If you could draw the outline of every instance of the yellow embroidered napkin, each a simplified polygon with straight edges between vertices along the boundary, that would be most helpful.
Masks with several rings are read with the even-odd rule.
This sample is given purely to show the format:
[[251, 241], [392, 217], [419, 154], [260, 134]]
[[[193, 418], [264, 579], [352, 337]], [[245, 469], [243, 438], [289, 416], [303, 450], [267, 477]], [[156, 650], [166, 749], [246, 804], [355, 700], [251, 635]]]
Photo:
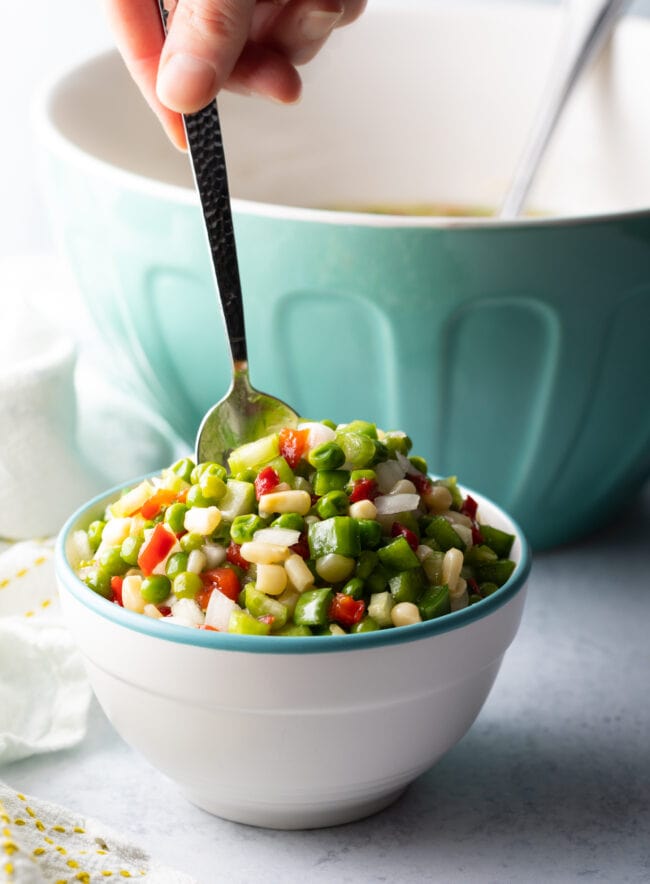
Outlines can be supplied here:
[[53, 543], [30, 541], [10, 545], [0, 552], [0, 765], [34, 754], [69, 747], [79, 742], [85, 734], [87, 714], [91, 693], [80, 656], [69, 633], [61, 622], [53, 565]]
[[0, 782], [0, 883], [5, 884], [94, 884], [132, 879], [149, 884], [196, 884], [195, 880], [171, 868], [157, 865], [144, 850], [128, 841], [99, 822], [53, 804], [17, 792]]

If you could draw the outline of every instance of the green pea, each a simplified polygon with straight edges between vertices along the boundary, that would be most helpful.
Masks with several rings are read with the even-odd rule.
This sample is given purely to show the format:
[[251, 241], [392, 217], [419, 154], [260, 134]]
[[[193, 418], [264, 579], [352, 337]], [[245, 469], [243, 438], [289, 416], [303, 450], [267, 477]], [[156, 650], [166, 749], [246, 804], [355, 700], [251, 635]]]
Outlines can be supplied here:
[[210, 475], [215, 476], [225, 481], [227, 474], [226, 470], [222, 465], [215, 462], [202, 462], [196, 466], [192, 472], [190, 480], [192, 484], [198, 484], [204, 475]]
[[129, 569], [130, 564], [122, 559], [120, 552], [120, 548], [115, 547], [106, 551], [100, 556], [99, 563], [100, 567], [112, 576], [121, 576]]
[[327, 493], [316, 503], [316, 510], [318, 514], [323, 520], [336, 516], [346, 515], [349, 508], [349, 500], [347, 494], [343, 491], [335, 490]]
[[240, 545], [243, 543], [252, 541], [255, 532], [265, 527], [266, 523], [257, 515], [253, 514], [235, 516], [230, 529], [231, 540]]
[[305, 525], [304, 518], [297, 513], [283, 513], [271, 523], [271, 527], [276, 527], [285, 528], [302, 532]]
[[187, 533], [180, 538], [180, 545], [182, 550], [188, 553], [194, 550], [202, 549], [205, 541], [204, 536], [197, 533]]
[[227, 488], [225, 482], [221, 477], [206, 471], [201, 477], [199, 482], [199, 486], [205, 498], [211, 501], [216, 502], [220, 500], [225, 496]]
[[407, 456], [412, 447], [412, 440], [407, 436], [400, 433], [393, 434], [387, 433], [383, 441], [392, 457], [397, 451], [405, 456]]
[[425, 475], [428, 473], [428, 467], [427, 463], [425, 459], [419, 456], [413, 456], [408, 459], [414, 468]]
[[194, 599], [199, 592], [204, 587], [201, 578], [196, 573], [184, 571], [178, 574], [174, 577], [173, 584], [173, 590], [177, 598], [187, 598]]
[[195, 467], [194, 462], [188, 458], [182, 458], [172, 465], [171, 469], [173, 473], [189, 483], [191, 480], [191, 474]]
[[89, 526], [87, 530], [87, 534], [90, 546], [92, 551], [95, 552], [101, 542], [103, 532], [106, 522], [101, 520], [94, 520]]
[[96, 572], [92, 575], [87, 577], [85, 580], [86, 585], [94, 592], [108, 599], [112, 599], [111, 578], [111, 574], [103, 568], [98, 568]]
[[189, 557], [189, 554], [185, 552], [179, 552], [171, 555], [168, 559], [166, 565], [166, 576], [171, 580], [180, 573], [186, 571]]
[[212, 501], [205, 497], [201, 488], [199, 485], [192, 485], [188, 492], [186, 499], [188, 506], [205, 507], [213, 505]]
[[171, 529], [176, 534], [180, 534], [184, 529], [184, 521], [188, 508], [184, 503], [176, 502], [167, 507], [164, 516], [164, 521]]
[[315, 468], [321, 470], [335, 470], [341, 467], [345, 463], [346, 457], [342, 447], [335, 442], [331, 441], [322, 444], [311, 450], [308, 456], [309, 463]]
[[143, 579], [140, 592], [144, 601], [155, 605], [160, 604], [169, 597], [171, 589], [171, 582], [169, 578], [163, 575], [152, 575]]
[[350, 629], [350, 633], [362, 633], [376, 631], [380, 629], [380, 628], [376, 621], [368, 615], [359, 622], [353, 625]]
[[363, 597], [365, 584], [363, 580], [357, 577], [353, 577], [343, 586], [342, 590], [343, 594], [350, 596], [355, 600], [359, 600]]
[[144, 541], [143, 537], [137, 536], [128, 536], [122, 543], [120, 550], [120, 557], [131, 566], [137, 565], [138, 556], [142, 545]]

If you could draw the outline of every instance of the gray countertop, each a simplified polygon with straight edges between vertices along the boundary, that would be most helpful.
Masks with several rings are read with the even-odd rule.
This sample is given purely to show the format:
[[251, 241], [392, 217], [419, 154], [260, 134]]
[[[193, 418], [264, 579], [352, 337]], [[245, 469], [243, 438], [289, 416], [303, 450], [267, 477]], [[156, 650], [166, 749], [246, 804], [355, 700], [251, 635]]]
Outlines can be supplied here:
[[143, 845], [155, 858], [190, 874], [200, 882], [382, 882], [568, 882], [573, 881], [650, 882], [650, 493], [645, 494], [613, 525], [579, 544], [536, 555], [521, 630], [507, 654], [493, 691], [472, 730], [436, 766], [418, 780], [394, 806], [370, 819], [337, 828], [299, 832], [278, 832], [247, 827], [218, 819], [186, 803], [174, 787], [116, 735], [96, 703], [92, 707], [88, 737], [77, 749], [36, 757], [2, 768], [2, 778], [13, 787], [91, 815]]

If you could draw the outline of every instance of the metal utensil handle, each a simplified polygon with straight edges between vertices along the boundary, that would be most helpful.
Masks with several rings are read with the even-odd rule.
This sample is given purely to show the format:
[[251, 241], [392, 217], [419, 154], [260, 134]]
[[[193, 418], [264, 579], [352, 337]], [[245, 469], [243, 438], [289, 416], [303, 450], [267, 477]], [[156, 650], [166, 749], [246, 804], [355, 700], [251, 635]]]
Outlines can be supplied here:
[[[236, 249], [225, 158], [217, 104], [215, 99], [200, 111], [183, 116], [193, 174], [201, 203], [214, 272], [221, 302], [224, 321], [234, 363], [246, 363], [247, 356], [242, 291]], [[166, 21], [167, 13], [164, 7], [164, 0], [158, 0], [164, 35], [167, 33]]]
[[530, 135], [516, 168], [512, 182], [498, 214], [501, 219], [512, 219], [518, 216], [524, 205], [538, 167], [569, 96], [576, 81], [589, 61], [598, 53], [610, 31], [631, 0], [599, 0], [577, 21], [569, 34], [570, 44], [562, 47], [559, 63], [548, 91], [543, 99], [544, 104], [537, 116], [534, 128]]

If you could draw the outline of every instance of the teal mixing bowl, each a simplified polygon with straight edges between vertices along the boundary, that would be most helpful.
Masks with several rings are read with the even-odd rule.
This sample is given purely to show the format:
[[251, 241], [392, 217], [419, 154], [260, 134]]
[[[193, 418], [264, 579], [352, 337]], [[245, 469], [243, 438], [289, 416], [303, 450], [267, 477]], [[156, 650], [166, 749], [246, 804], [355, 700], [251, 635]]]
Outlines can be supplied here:
[[[343, 421], [364, 416], [385, 428], [406, 428], [434, 473], [455, 473], [512, 512], [537, 549], [569, 541], [601, 525], [638, 490], [650, 472], [650, 116], [647, 112], [647, 83], [650, 79], [650, 23], [631, 18], [620, 27], [613, 46], [581, 84], [551, 147], [531, 201], [535, 215], [507, 225], [490, 218], [400, 215], [426, 205], [496, 206], [505, 189], [551, 65], [561, 22], [559, 10], [531, 4], [455, 2], [451, 4], [372, 3], [358, 23], [337, 33], [322, 56], [305, 70], [304, 100], [293, 108], [227, 95], [220, 100], [244, 291], [252, 381], [309, 416]], [[169, 146], [114, 53], [107, 53], [52, 79], [37, 108], [47, 186], [58, 234], [107, 349], [107, 370], [157, 410], [190, 445], [202, 415], [229, 385], [229, 359], [198, 207], [185, 157]], [[368, 212], [381, 205], [388, 214]]]

